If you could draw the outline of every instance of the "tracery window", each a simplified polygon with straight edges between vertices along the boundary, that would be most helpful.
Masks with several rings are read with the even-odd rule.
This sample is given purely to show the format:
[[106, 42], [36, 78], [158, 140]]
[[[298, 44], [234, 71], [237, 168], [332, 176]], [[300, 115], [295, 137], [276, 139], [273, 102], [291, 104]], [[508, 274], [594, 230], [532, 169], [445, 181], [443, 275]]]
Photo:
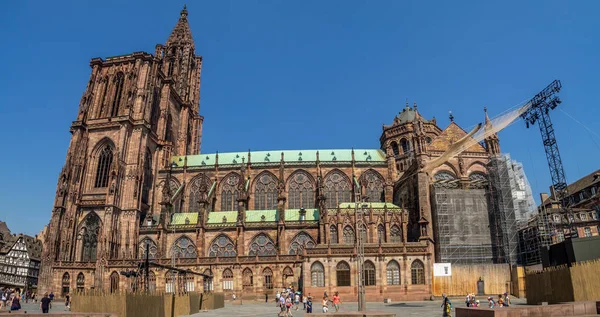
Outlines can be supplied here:
[[379, 224], [377, 228], [377, 238], [379, 243], [384, 243], [385, 241], [385, 229], [383, 225], [384, 224]]
[[196, 247], [190, 238], [183, 236], [176, 240], [173, 244], [171, 248], [171, 256], [175, 256], [177, 258], [197, 258], [197, 251]]
[[469, 175], [469, 179], [472, 180], [482, 181], [486, 181], [487, 179], [486, 175], [480, 172], [474, 172]]
[[338, 237], [338, 233], [337, 226], [333, 225], [331, 226], [330, 227], [330, 242], [333, 243], [339, 243]]
[[85, 282], [85, 277], [83, 273], [81, 272], [80, 272], [77, 277], [76, 283], [77, 291], [82, 291], [84, 290]]
[[323, 264], [317, 261], [318, 262], [314, 262], [311, 266], [311, 286], [314, 287], [323, 287], [325, 286], [324, 279], [324, 268]]
[[119, 274], [115, 271], [111, 273], [110, 278], [110, 292], [113, 293], [118, 291], [119, 287]]
[[157, 251], [157, 246], [155, 242], [151, 239], [146, 237], [146, 238], [142, 239], [140, 243], [139, 244], [139, 257], [140, 259], [144, 259], [146, 258], [146, 254], [147, 246], [148, 246], [149, 253], [148, 258], [151, 259], [156, 259]]
[[221, 211], [233, 211], [237, 210], [237, 201], [239, 193], [238, 187], [240, 180], [240, 176], [237, 174], [231, 174], [226, 177], [223, 181], [221, 192]]
[[256, 180], [254, 196], [255, 202], [255, 210], [267, 210], [274, 209], [277, 203], [277, 185], [278, 181], [272, 174], [268, 173], [264, 173]]
[[[210, 269], [206, 269], [203, 273], [209, 277], [204, 277], [203, 280], [203, 287], [205, 292], [214, 290], [213, 289], [213, 275], [211, 270]], [[193, 286], [193, 281], [192, 283], [192, 288]]]
[[120, 71], [115, 77], [114, 81], [115, 85], [115, 90], [111, 112], [111, 116], [117, 116], [119, 113], [119, 107], [121, 102], [124, 83], [124, 74]]
[[355, 236], [354, 231], [351, 226], [346, 226], [343, 231], [344, 241], [345, 244], [354, 244], [355, 240]]
[[456, 179], [456, 176], [450, 172], [446, 171], [440, 171], [434, 175], [434, 179], [438, 181], [445, 180], [452, 180]]
[[68, 294], [70, 291], [70, 277], [69, 273], [65, 272], [62, 278], [62, 294]]
[[231, 269], [228, 268], [223, 271], [222, 276], [223, 290], [233, 290], [233, 271], [232, 273]]
[[152, 155], [151, 153], [148, 149], [145, 154], [144, 163], [144, 178], [142, 192], [142, 202], [147, 204], [149, 200], [149, 196], [152, 186], [153, 182], [152, 163]]
[[290, 244], [289, 254], [292, 255], [297, 254], [301, 254], [303, 249], [307, 249], [314, 248], [316, 244], [315, 242], [310, 235], [304, 232], [299, 232], [293, 239]]
[[361, 184], [366, 187], [366, 194], [370, 202], [381, 202], [385, 201], [384, 190], [384, 181], [382, 177], [376, 172], [372, 170], [368, 170], [362, 175]]
[[337, 264], [336, 269], [336, 274], [337, 286], [341, 287], [342, 286], [350, 286], [350, 280], [351, 282], [350, 275], [350, 267], [347, 262], [343, 261], [341, 261]]
[[362, 243], [368, 243], [371, 241], [368, 241], [367, 227], [364, 224], [359, 226], [359, 231]]
[[101, 82], [103, 83], [102, 88], [102, 92], [100, 96], [99, 104], [98, 105], [98, 109], [97, 118], [101, 118], [104, 117], [104, 110], [106, 95], [108, 87], [108, 82], [105, 77]]
[[149, 270], [148, 279], [148, 287], [149, 291], [153, 292], [156, 291], [156, 276], [154, 272], [150, 271]]
[[393, 260], [387, 264], [386, 273], [387, 281], [387, 285], [400, 285], [400, 268], [398, 262], [397, 262]]
[[96, 213], [90, 212], [82, 222], [80, 233], [78, 237], [79, 242], [81, 246], [81, 257], [80, 261], [87, 262], [95, 262], [96, 260], [97, 252], [98, 236], [100, 228], [100, 219]]
[[365, 261], [364, 263], [363, 270], [364, 274], [363, 275], [364, 281], [364, 285], [367, 286], [371, 286], [376, 285], [375, 280], [376, 273], [374, 264], [370, 261]]
[[245, 268], [242, 274], [242, 278], [243, 286], [244, 289], [252, 288], [253, 286], [253, 273], [251, 269], [247, 268]]
[[113, 159], [113, 154], [112, 149], [110, 145], [106, 145], [103, 149], [99, 154], [97, 167], [96, 170], [96, 176], [94, 184], [94, 188], [104, 188], [108, 186], [110, 169]]
[[154, 88], [151, 110], [151, 127], [152, 131], [156, 133], [158, 125], [158, 121], [160, 113], [160, 90], [159, 86]]
[[206, 199], [208, 197], [200, 197], [203, 195], [207, 195], [211, 184], [210, 180], [205, 174], [200, 174], [194, 178], [190, 184], [189, 203], [188, 212], [198, 212], [200, 209], [200, 205], [199, 201], [201, 198]]
[[327, 208], [336, 208], [340, 204], [346, 202], [352, 202], [352, 189], [348, 177], [340, 171], [335, 170], [326, 175], [324, 182], [326, 202]]
[[392, 243], [398, 243], [402, 242], [402, 232], [400, 228], [396, 225], [393, 225], [390, 229], [390, 239]]
[[315, 198], [314, 187], [312, 183], [308, 174], [302, 170], [298, 172], [294, 173], [289, 181], [288, 190], [288, 208], [291, 209], [309, 208], [313, 208], [315, 204]]
[[237, 255], [233, 241], [225, 235], [222, 234], [214, 239], [209, 249], [208, 256], [211, 257], [234, 257]]
[[453, 180], [457, 179], [455, 175], [452, 173], [448, 171], [440, 171], [434, 175], [434, 186], [437, 187], [453, 188], [458, 187], [458, 183]]
[[420, 260], [415, 260], [411, 265], [411, 280], [412, 284], [424, 285], [425, 284], [424, 265]]
[[254, 238], [251, 243], [249, 249], [249, 255], [252, 256], [258, 255], [259, 256], [267, 256], [276, 255], [275, 245], [272, 239], [265, 234], [261, 233]]
[[264, 287], [267, 289], [273, 289], [273, 273], [271, 269], [267, 267], [263, 271], [264, 283]]

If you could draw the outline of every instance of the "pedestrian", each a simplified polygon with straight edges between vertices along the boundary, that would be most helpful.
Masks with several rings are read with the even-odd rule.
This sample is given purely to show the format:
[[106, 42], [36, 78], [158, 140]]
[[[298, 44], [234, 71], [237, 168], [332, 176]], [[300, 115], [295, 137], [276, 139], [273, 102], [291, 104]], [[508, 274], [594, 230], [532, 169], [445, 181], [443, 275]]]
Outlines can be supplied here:
[[281, 296], [279, 300], [279, 304], [281, 312], [284, 313], [282, 312], [286, 311], [285, 304], [285, 300], [286, 300], [285, 296]]
[[293, 315], [291, 311], [292, 303], [292, 301], [290, 297], [288, 297], [285, 302], [286, 312], [286, 317], [293, 317]]
[[303, 310], [306, 310], [307, 300], [308, 300], [306, 295], [304, 294], [303, 293], [302, 300], [304, 306]]
[[65, 306], [68, 308], [70, 304], [70, 297], [68, 293], [66, 293], [65, 296]]
[[300, 295], [299, 294], [295, 294], [294, 299], [295, 310], [297, 311], [299, 306], [300, 299]]
[[308, 313], [312, 313], [312, 299], [308, 299], [306, 305], [306, 312]]
[[499, 307], [503, 307], [504, 302], [503, 297], [502, 295], [498, 295], [498, 301], [497, 303]]
[[333, 303], [336, 312], [340, 311], [339, 310], [339, 305], [341, 304], [341, 300], [339, 295], [339, 291], [338, 293], [337, 291], [333, 297], [332, 303]]
[[509, 307], [511, 303], [510, 302], [510, 298], [507, 292], [505, 292], [504, 295], [504, 306]]
[[50, 301], [53, 301], [55, 296], [54, 295], [52, 291], [51, 292], [49, 296]]
[[327, 313], [328, 311], [328, 300], [327, 296], [324, 296], [322, 302], [322, 311], [323, 313]]
[[2, 309], [3, 311], [6, 306], [7, 302], [7, 294], [5, 292], [3, 293], [2, 294], [0, 307], [1, 311]]
[[268, 303], [268, 293], [265, 293], [265, 303]]
[[49, 313], [49, 309], [51, 308], [51, 301], [48, 297], [48, 295], [49, 294], [45, 293], [43, 298], [40, 301], [40, 308], [42, 311], [42, 313]]
[[488, 296], [488, 308], [493, 308], [495, 307], [495, 303], [493, 299], [494, 298], [490, 296], [489, 298]]
[[447, 294], [442, 294], [443, 300], [443, 302], [441, 306], [443, 310], [443, 315], [441, 316], [449, 317], [451, 316], [451, 312], [452, 306], [451, 302], [447, 296], [445, 295]]
[[471, 294], [469, 294], [471, 293], [467, 294], [465, 304], [466, 302], [466, 306], [469, 307], [471, 306]]
[[235, 301], [236, 300], [236, 296], [234, 292], [232, 295], [232, 300]]
[[276, 298], [275, 299], [278, 304], [279, 300], [279, 299], [281, 295], [279, 291], [276, 293]]
[[20, 295], [17, 293], [16, 292], [13, 296], [12, 302], [11, 305], [11, 311], [15, 311], [21, 309], [20, 300]]

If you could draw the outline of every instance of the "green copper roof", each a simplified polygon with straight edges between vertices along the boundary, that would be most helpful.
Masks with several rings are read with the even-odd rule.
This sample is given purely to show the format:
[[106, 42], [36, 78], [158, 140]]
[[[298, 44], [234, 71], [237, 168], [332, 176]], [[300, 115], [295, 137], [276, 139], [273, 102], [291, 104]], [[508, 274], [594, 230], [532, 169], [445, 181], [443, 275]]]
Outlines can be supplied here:
[[[174, 213], [171, 218], [171, 224], [174, 225], [197, 224], [198, 220], [198, 214], [196, 213]], [[186, 224], [186, 220], [187, 218], [188, 222]]]
[[[285, 221], [299, 221], [300, 219], [300, 209], [287, 209], [285, 212]], [[319, 210], [317, 209], [305, 209], [306, 213], [305, 218], [306, 221], [315, 221], [319, 220]]]
[[[237, 219], [238, 212], [236, 211], [223, 211], [219, 212], [209, 212], [208, 215], [207, 223], [210, 224], [234, 223], [236, 223]], [[224, 222], [222, 217], [226, 217], [226, 221]]]
[[[261, 221], [269, 222], [273, 222], [277, 221], [278, 217], [278, 215], [277, 210], [247, 210], [246, 213], [246, 222], [263, 222]], [[263, 217], [264, 215], [264, 219], [263, 221]]]
[[[369, 203], [368, 202], [369, 208], [378, 209], [383, 209], [387, 206], [387, 209], [401, 209], [401, 208], [391, 203], [385, 202], [371, 202], [373, 203]], [[355, 203], [350, 202], [348, 203], [341, 203], [339, 206], [340, 209], [354, 209], [355, 207]], [[359, 207], [361, 207], [362, 203], [361, 204], [360, 202]]]
[[[348, 162], [352, 161], [352, 150], [344, 149], [328, 149], [324, 150], [315, 150], [255, 151], [250, 151], [250, 160], [247, 152], [218, 153], [218, 165], [230, 165], [241, 164], [242, 162], [259, 163], [280, 162], [282, 153], [283, 157], [285, 163], [310, 162], [316, 162], [318, 153], [320, 162]], [[355, 162], [385, 162], [385, 153], [377, 149], [354, 149], [354, 156]], [[217, 162], [217, 154], [207, 154], [191, 155], [187, 156], [187, 166], [214, 166]], [[185, 160], [185, 156], [173, 156], [172, 161], [179, 167], [184, 166]]]

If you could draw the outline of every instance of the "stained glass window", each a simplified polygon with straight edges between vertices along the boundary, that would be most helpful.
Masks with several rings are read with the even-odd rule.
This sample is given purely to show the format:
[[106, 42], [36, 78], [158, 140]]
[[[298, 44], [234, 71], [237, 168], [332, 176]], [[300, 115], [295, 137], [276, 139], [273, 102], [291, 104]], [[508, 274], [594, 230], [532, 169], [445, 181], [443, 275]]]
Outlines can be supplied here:
[[147, 247], [148, 245], [149, 253], [149, 259], [156, 259], [157, 250], [157, 246], [155, 242], [151, 239], [146, 237], [140, 242], [139, 247], [139, 255], [140, 259], [145, 259], [146, 257], [146, 253]]
[[84, 290], [85, 282], [85, 278], [84, 274], [80, 272], [77, 277], [76, 283], [77, 285], [77, 291], [81, 291]]
[[78, 243], [80, 243], [82, 247], [81, 257], [81, 261], [86, 262], [92, 262], [96, 261], [98, 238], [100, 227], [100, 219], [96, 213], [90, 212], [83, 221], [78, 238]]
[[264, 283], [264, 287], [267, 289], [273, 289], [273, 273], [271, 269], [267, 267], [263, 271]]
[[383, 225], [384, 224], [379, 224], [377, 228], [377, 236], [378, 242], [382, 243], [385, 242], [385, 229]]
[[387, 281], [387, 285], [400, 285], [400, 268], [398, 262], [391, 260], [387, 265], [386, 273]]
[[107, 144], [99, 154], [97, 166], [96, 171], [96, 176], [94, 186], [96, 188], [104, 188], [108, 186], [109, 178], [110, 168], [112, 164], [113, 158], [112, 148]]
[[177, 258], [197, 258], [197, 251], [196, 247], [192, 241], [189, 237], [182, 236], [175, 241], [172, 247], [171, 251], [171, 255], [173, 255]]
[[345, 244], [354, 244], [355, 240], [355, 236], [354, 231], [351, 226], [346, 226], [343, 231], [344, 241]]
[[313, 208], [315, 204], [315, 198], [314, 187], [312, 183], [308, 174], [302, 170], [298, 172], [294, 173], [289, 181], [288, 190], [288, 208], [291, 209], [309, 208]]
[[192, 180], [190, 184], [189, 201], [189, 205], [188, 212], [196, 212], [200, 210], [199, 200], [200, 200], [201, 193], [208, 194], [209, 189], [211, 185], [210, 179], [204, 174], [200, 174]]
[[469, 175], [469, 179], [472, 180], [482, 181], [486, 181], [487, 179], [486, 175], [480, 172], [474, 172]]
[[302, 253], [302, 249], [305, 249], [314, 248], [316, 244], [310, 235], [304, 232], [299, 232], [293, 239], [290, 244], [290, 248], [289, 253], [291, 255], [297, 254], [301, 254]]
[[339, 243], [338, 237], [338, 233], [337, 226], [333, 225], [330, 228], [330, 237], [331, 243]]
[[398, 243], [402, 242], [402, 230], [397, 225], [393, 225], [390, 229], [390, 239], [392, 243]]
[[337, 264], [336, 269], [336, 274], [337, 286], [350, 286], [350, 280], [351, 282], [350, 273], [350, 267], [347, 262], [343, 261], [342, 261]]
[[230, 238], [225, 235], [221, 234], [221, 235], [214, 239], [209, 249], [208, 256], [211, 257], [235, 257], [237, 254], [233, 242]]
[[322, 263], [318, 262], [314, 262], [311, 266], [311, 281], [312, 287], [324, 287], [324, 267]]
[[364, 281], [364, 285], [367, 286], [371, 286], [376, 285], [375, 280], [375, 273], [376, 273], [374, 264], [370, 261], [365, 261], [364, 264], [363, 269], [364, 273], [363, 275]]
[[456, 179], [456, 176], [450, 172], [446, 171], [440, 171], [434, 175], [434, 179], [439, 181], [442, 180], [452, 180]]
[[383, 177], [378, 173], [372, 170], [368, 170], [361, 176], [361, 184], [366, 187], [366, 194], [368, 197], [370, 202], [384, 202], [385, 200], [384, 191], [384, 187], [385, 183]]
[[368, 238], [367, 229], [365, 225], [361, 225], [359, 228], [359, 229], [361, 240], [364, 243], [369, 243]]
[[223, 290], [233, 290], [233, 272], [229, 269], [228, 268], [224, 270], [222, 276], [223, 286]]
[[221, 211], [233, 211], [237, 210], [237, 201], [239, 192], [238, 187], [240, 180], [240, 175], [232, 173], [227, 176], [223, 181], [221, 192]]
[[245, 268], [242, 274], [242, 278], [243, 286], [244, 289], [251, 288], [253, 287], [253, 273], [251, 269], [247, 268]]
[[268, 256], [275, 255], [276, 253], [275, 245], [272, 239], [265, 234], [258, 234], [252, 241], [249, 248], [249, 255], [252, 256], [258, 255], [259, 256]]
[[326, 202], [327, 208], [335, 208], [341, 203], [348, 202], [352, 202], [352, 191], [349, 178], [339, 170], [335, 170], [326, 175], [324, 182]]
[[274, 175], [267, 173], [262, 173], [256, 181], [255, 188], [254, 196], [255, 202], [255, 210], [266, 210], [275, 209], [277, 202], [277, 186], [278, 182]]
[[424, 266], [422, 262], [420, 260], [416, 260], [412, 262], [411, 267], [411, 280], [412, 284], [417, 284], [421, 285], [425, 284]]

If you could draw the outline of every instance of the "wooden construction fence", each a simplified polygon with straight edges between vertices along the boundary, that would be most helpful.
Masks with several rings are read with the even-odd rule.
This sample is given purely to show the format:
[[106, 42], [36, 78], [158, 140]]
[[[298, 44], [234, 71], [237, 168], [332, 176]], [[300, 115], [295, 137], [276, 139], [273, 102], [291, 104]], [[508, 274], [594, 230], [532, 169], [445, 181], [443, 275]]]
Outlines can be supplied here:
[[440, 296], [444, 293], [450, 296], [465, 296], [469, 293], [477, 293], [477, 283], [480, 278], [484, 281], [484, 293], [488, 295], [497, 295], [510, 291], [511, 273], [510, 264], [491, 264], [463, 265], [457, 264], [452, 266], [452, 276], [445, 277], [433, 276], [433, 295]]
[[594, 260], [574, 264], [570, 267], [564, 266], [551, 267], [537, 272], [529, 272], [526, 274], [527, 296], [527, 304], [538, 304], [543, 302], [547, 302], [551, 304], [557, 303], [579, 301], [589, 301], [600, 300], [600, 260]]

